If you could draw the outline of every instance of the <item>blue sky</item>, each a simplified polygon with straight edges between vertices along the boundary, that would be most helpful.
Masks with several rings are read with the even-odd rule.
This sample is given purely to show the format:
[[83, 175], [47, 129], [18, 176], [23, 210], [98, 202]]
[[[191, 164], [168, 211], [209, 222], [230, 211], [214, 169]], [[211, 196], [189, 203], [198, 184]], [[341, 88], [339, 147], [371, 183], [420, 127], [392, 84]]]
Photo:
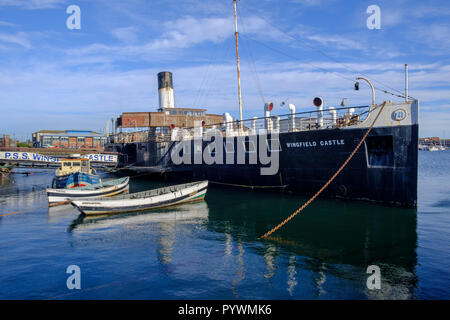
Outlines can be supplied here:
[[[78, 1], [74, 0], [0, 0], [0, 133], [14, 134], [23, 139], [41, 129], [75, 129], [104, 130], [107, 119], [127, 111], [155, 111], [158, 105], [156, 74], [160, 71], [173, 71], [176, 105], [182, 107], [205, 107], [212, 113], [230, 112], [236, 118], [238, 114], [234, 37], [233, 6], [231, 0], [133, 0], [125, 1], [103, 0]], [[420, 100], [421, 136], [450, 136], [450, 108], [450, 3], [443, 1], [392, 0], [388, 1], [330, 0], [240, 0], [239, 4], [240, 18], [240, 46], [244, 118], [263, 115], [263, 101], [273, 101], [276, 107], [275, 114], [285, 114], [289, 110], [278, 106], [286, 98], [300, 110], [312, 109], [312, 98], [322, 95], [327, 106], [336, 106], [345, 97], [351, 105], [370, 104], [371, 91], [363, 83], [359, 92], [354, 92], [352, 79], [362, 74], [376, 80], [376, 87], [385, 90], [385, 85], [404, 92], [404, 64], [408, 62], [410, 73], [410, 95]], [[366, 25], [368, 5], [377, 4], [381, 10], [381, 30], [369, 30]], [[66, 26], [68, 5], [78, 5], [81, 10], [81, 30], [69, 30]], [[376, 102], [402, 99], [376, 91]]]

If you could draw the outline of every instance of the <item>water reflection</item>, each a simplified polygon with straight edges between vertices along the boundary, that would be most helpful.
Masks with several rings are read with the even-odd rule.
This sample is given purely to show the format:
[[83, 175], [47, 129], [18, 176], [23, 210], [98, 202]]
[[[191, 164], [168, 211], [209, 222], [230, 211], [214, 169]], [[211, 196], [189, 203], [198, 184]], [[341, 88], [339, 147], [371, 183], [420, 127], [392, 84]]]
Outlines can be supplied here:
[[78, 210], [69, 204], [64, 205], [51, 207], [48, 207], [47, 218], [47, 223], [55, 223], [63, 221], [70, 219], [73, 219], [74, 216], [78, 216], [79, 212]]
[[[300, 198], [287, 195], [265, 193], [257, 195], [251, 192], [236, 192], [232, 190], [223, 190], [219, 192], [211, 190], [207, 198], [210, 208], [209, 229], [216, 232], [224, 232], [226, 236], [226, 243], [230, 242], [229, 236], [238, 239], [244, 236], [243, 240], [263, 244], [250, 247], [263, 257], [265, 265], [264, 278], [270, 281], [278, 270], [287, 276], [286, 290], [292, 296], [297, 283], [296, 275], [300, 268], [314, 272], [314, 284], [317, 297], [327, 294], [326, 284], [329, 273], [341, 279], [351, 279], [363, 288], [367, 277], [366, 270], [369, 265], [374, 264], [379, 265], [382, 270], [383, 281], [389, 289], [379, 292], [377, 297], [413, 297], [417, 281], [414, 271], [417, 261], [416, 247], [417, 243], [417, 215], [415, 209], [396, 208], [363, 203], [326, 200], [320, 200], [312, 204], [305, 212], [298, 216], [278, 231], [269, 240], [259, 240], [259, 237], [276, 225], [299, 207], [305, 201]], [[239, 226], [245, 226], [245, 233], [237, 232]], [[337, 265], [349, 267], [328, 267]], [[280, 252], [285, 257], [281, 260]]]
[[245, 270], [244, 261], [243, 257], [245, 252], [244, 249], [244, 245], [243, 247], [242, 241], [238, 241], [238, 246], [237, 244], [238, 252], [237, 259], [238, 269], [234, 279], [232, 282], [231, 290], [232, 290], [234, 296], [237, 298], [239, 297], [236, 288], [241, 281], [245, 279]]
[[273, 244], [269, 242], [266, 246], [264, 254], [265, 267], [266, 271], [264, 275], [265, 279], [269, 280], [274, 276], [276, 269], [276, 261], [278, 248]]
[[157, 253], [158, 259], [162, 264], [169, 264], [172, 260], [172, 255], [176, 240], [176, 231], [177, 225], [194, 224], [200, 224], [207, 223], [209, 210], [206, 202], [200, 202], [196, 203], [190, 203], [172, 207], [140, 212], [114, 215], [92, 216], [86, 216], [82, 213], [69, 225], [68, 232], [82, 232], [113, 228], [118, 226], [131, 229], [137, 226], [141, 226], [149, 224], [156, 224]]
[[[133, 268], [135, 280], [122, 280], [116, 283], [129, 294], [136, 292], [136, 283], [146, 286], [151, 281], [162, 280], [158, 294], [166, 292], [166, 282], [174, 283], [168, 297], [199, 298], [339, 298], [414, 298], [417, 282], [416, 269], [417, 218], [415, 210], [394, 208], [354, 202], [318, 200], [265, 241], [258, 238], [302, 205], [306, 199], [288, 195], [210, 188], [205, 202], [190, 204], [138, 213], [91, 217], [80, 215], [72, 205], [48, 208], [47, 221], [39, 215], [35, 216], [32, 236], [44, 235], [42, 241], [56, 239], [58, 243], [70, 242], [68, 255], [72, 254], [74, 241], [83, 249], [75, 251], [82, 257], [93, 255], [97, 265], [104, 267], [114, 261], [128, 271]], [[15, 176], [17, 181], [0, 187], [0, 203], [4, 212], [17, 211], [26, 206], [37, 209], [48, 205], [44, 188], [54, 171], [46, 176]], [[365, 285], [367, 279], [366, 268], [374, 263], [382, 270], [382, 289], [378, 291], [368, 290]], [[133, 182], [133, 192], [157, 187], [149, 181]], [[6, 218], [16, 231], [18, 218]], [[130, 255], [123, 259], [123, 253], [130, 249]]]
[[10, 179], [9, 174], [4, 173], [0, 171], [0, 186], [6, 184], [10, 182]]
[[[198, 202], [171, 207], [140, 212], [112, 215], [88, 216], [81, 214], [72, 222], [68, 229], [69, 232], [81, 232], [89, 230], [102, 229], [110, 228], [116, 226], [124, 226], [141, 225], [151, 223], [157, 223], [160, 225], [172, 225], [206, 222], [208, 218], [208, 206], [206, 202]], [[159, 232], [160, 235], [164, 235], [166, 232]]]
[[296, 276], [297, 273], [296, 268], [295, 262], [296, 260], [296, 256], [292, 254], [291, 254], [289, 258], [289, 261], [287, 271], [288, 276], [287, 285], [287, 290], [290, 296], [292, 296], [295, 288], [297, 286], [298, 282]]

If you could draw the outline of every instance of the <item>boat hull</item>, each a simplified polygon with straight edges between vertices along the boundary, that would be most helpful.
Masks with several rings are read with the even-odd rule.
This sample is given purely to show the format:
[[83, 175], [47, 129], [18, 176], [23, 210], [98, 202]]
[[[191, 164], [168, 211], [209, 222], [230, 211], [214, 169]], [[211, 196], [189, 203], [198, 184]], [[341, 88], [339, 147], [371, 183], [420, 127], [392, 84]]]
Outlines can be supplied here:
[[[224, 164], [184, 164], [176, 165], [168, 158], [166, 176], [177, 180], [206, 179], [213, 183], [224, 185], [257, 189], [273, 189], [305, 195], [311, 195], [318, 191], [338, 170], [358, 144], [366, 132], [368, 128], [355, 128], [353, 129], [333, 129], [280, 133], [279, 170], [275, 175], [262, 175], [260, 169], [267, 166], [260, 164], [249, 164], [247, 152], [245, 156], [245, 164], [227, 164], [224, 158]], [[356, 200], [365, 200], [408, 207], [417, 207], [418, 124], [405, 126], [374, 127], [367, 139], [344, 169], [324, 191], [320, 196]], [[236, 163], [236, 137], [235, 146], [234, 163]], [[203, 141], [203, 150], [207, 143]], [[191, 154], [195, 154], [192, 147]]]
[[56, 189], [71, 188], [86, 186], [99, 183], [100, 179], [98, 175], [89, 174], [81, 172], [72, 173], [67, 175], [60, 176], [56, 176], [54, 180], [54, 186]]
[[[72, 200], [71, 204], [77, 208], [86, 215], [92, 215], [113, 214], [129, 212], [142, 211], [159, 208], [171, 206], [189, 202], [203, 201], [206, 195], [208, 183], [208, 181], [197, 183], [190, 183], [191, 186], [168, 193], [145, 197], [136, 198], [136, 194], [131, 194], [127, 196], [115, 199], [95, 200]], [[162, 188], [156, 190], [162, 190]]]
[[[65, 204], [69, 204], [71, 199], [88, 198], [109, 197], [124, 193], [129, 191], [129, 177], [112, 181], [104, 182], [105, 187], [103, 187], [96, 189], [91, 189], [91, 190], [82, 188], [64, 189], [47, 189], [46, 191], [47, 193], [49, 206], [53, 206]], [[117, 184], [114, 183], [117, 181]]]

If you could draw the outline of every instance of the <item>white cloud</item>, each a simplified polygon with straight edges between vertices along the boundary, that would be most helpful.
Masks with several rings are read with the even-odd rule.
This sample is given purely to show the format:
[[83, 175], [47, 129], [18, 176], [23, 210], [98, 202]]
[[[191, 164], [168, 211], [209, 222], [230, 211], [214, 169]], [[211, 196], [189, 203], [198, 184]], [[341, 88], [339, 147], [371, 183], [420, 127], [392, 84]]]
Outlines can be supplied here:
[[321, 5], [330, 4], [336, 0], [292, 0], [293, 3], [297, 3], [302, 4], [306, 6], [317, 6]]
[[[180, 49], [189, 48], [202, 43], [208, 42], [216, 44], [221, 43], [225, 40], [234, 36], [234, 23], [232, 17], [216, 17], [198, 18], [191, 16], [186, 16], [182, 18], [165, 22], [162, 26], [162, 33], [155, 38], [141, 44], [133, 43], [137, 36], [137, 30], [131, 27], [116, 29], [111, 33], [122, 41], [129, 40], [125, 45], [108, 45], [101, 43], [95, 43], [74, 49], [70, 49], [65, 52], [72, 56], [78, 56], [99, 54], [122, 59], [135, 59], [138, 57], [147, 60], [151, 59], [153, 54], [161, 55], [163, 51], [166, 55], [172, 52], [180, 53]], [[281, 40], [282, 35], [278, 32], [270, 28], [259, 17], [251, 16], [246, 19], [245, 29], [241, 29], [246, 34], [272, 40]]]
[[0, 41], [3, 42], [18, 45], [23, 47], [29, 49], [31, 48], [31, 44], [29, 40], [28, 39], [27, 34], [23, 32], [18, 32], [14, 34], [12, 34], [0, 33]]
[[450, 39], [448, 36], [450, 33], [450, 24], [438, 24], [436, 23], [428, 25], [426, 28], [420, 27], [414, 28], [415, 34], [417, 38], [421, 41], [425, 43], [431, 48], [436, 49], [435, 53], [438, 53], [448, 55], [448, 51], [450, 48]]
[[[30, 69], [18, 69], [6, 67], [0, 72], [0, 99], [5, 110], [14, 110], [14, 113], [8, 112], [0, 120], [0, 127], [8, 128], [12, 118], [27, 114], [26, 118], [35, 119], [39, 116], [42, 121], [32, 121], [26, 126], [22, 120], [23, 130], [35, 130], [57, 128], [69, 128], [74, 122], [79, 123], [82, 129], [96, 129], [104, 126], [106, 119], [125, 111], [155, 111], [157, 106], [157, 92], [156, 73], [162, 70], [158, 68], [137, 69], [128, 71], [108, 70], [93, 67], [86, 70], [67, 71], [59, 64], [34, 66]], [[361, 105], [368, 104], [371, 96], [370, 89], [361, 85], [361, 91], [355, 93], [352, 81], [347, 81], [329, 72], [324, 72], [313, 68], [308, 64], [284, 62], [282, 63], [261, 63], [257, 65], [258, 73], [264, 96], [266, 100], [274, 101], [277, 107], [275, 114], [287, 113], [287, 110], [278, 107], [280, 102], [288, 97], [290, 103], [295, 103], [299, 111], [312, 109], [312, 97], [319, 95], [324, 97], [327, 105], [338, 105], [343, 97], [350, 98], [348, 102], [353, 105]], [[236, 70], [234, 63], [224, 64], [172, 67], [167, 68], [174, 74], [175, 99], [178, 106], [191, 107], [205, 107], [212, 113], [231, 112], [233, 116], [237, 116]], [[450, 65], [426, 64], [414, 66], [410, 71], [410, 94], [420, 99], [421, 106], [428, 107], [441, 106], [440, 111], [422, 109], [428, 115], [424, 117], [423, 134], [430, 134], [431, 124], [434, 118], [439, 119], [448, 109], [450, 98], [450, 92], [444, 88], [450, 85]], [[366, 63], [362, 64], [352, 63], [351, 67], [360, 70], [368, 75], [370, 79], [376, 79], [399, 89], [403, 87], [403, 70], [399, 64]], [[248, 66], [241, 64], [244, 117], [261, 116], [263, 104], [254, 83]], [[351, 79], [355, 76], [350, 72], [342, 70], [342, 66], [336, 64], [317, 61], [313, 64], [332, 70], [339, 71], [345, 76]], [[377, 91], [377, 102], [390, 99], [402, 100]], [[446, 127], [436, 126], [435, 130], [442, 130]], [[442, 87], [432, 88], [438, 82]], [[200, 91], [201, 82], [206, 83]]]
[[136, 27], [131, 26], [129, 27], [125, 27], [117, 28], [111, 31], [112, 34], [118, 39], [123, 42], [127, 43], [131, 43], [136, 41], [137, 39], [137, 33], [138, 31]]
[[323, 45], [330, 46], [337, 49], [342, 50], [366, 50], [367, 47], [360, 41], [355, 41], [342, 36], [334, 35], [327, 35], [313, 34], [308, 35], [303, 36], [310, 40], [316, 41]]
[[0, 26], [11, 27], [15, 27], [19, 25], [12, 23], [5, 21], [0, 21]]
[[14, 6], [19, 7], [25, 9], [43, 9], [54, 8], [63, 3], [67, 2], [67, 0], [0, 0], [0, 6]]

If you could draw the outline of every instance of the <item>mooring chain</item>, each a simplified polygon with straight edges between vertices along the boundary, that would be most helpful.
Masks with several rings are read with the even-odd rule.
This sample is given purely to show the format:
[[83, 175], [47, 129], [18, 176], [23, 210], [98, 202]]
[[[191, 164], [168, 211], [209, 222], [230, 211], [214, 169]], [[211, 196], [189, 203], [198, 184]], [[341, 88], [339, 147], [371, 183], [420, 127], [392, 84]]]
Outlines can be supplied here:
[[299, 213], [304, 210], [307, 206], [321, 194], [336, 177], [346, 166], [351, 159], [358, 150], [367, 137], [371, 131], [387, 102], [384, 102], [381, 107], [378, 113], [373, 122], [361, 140], [353, 151], [342, 165], [332, 177], [328, 181], [321, 189], [296, 211], [283, 221], [275, 227], [262, 236], [260, 237], [265, 239], [288, 222]]

